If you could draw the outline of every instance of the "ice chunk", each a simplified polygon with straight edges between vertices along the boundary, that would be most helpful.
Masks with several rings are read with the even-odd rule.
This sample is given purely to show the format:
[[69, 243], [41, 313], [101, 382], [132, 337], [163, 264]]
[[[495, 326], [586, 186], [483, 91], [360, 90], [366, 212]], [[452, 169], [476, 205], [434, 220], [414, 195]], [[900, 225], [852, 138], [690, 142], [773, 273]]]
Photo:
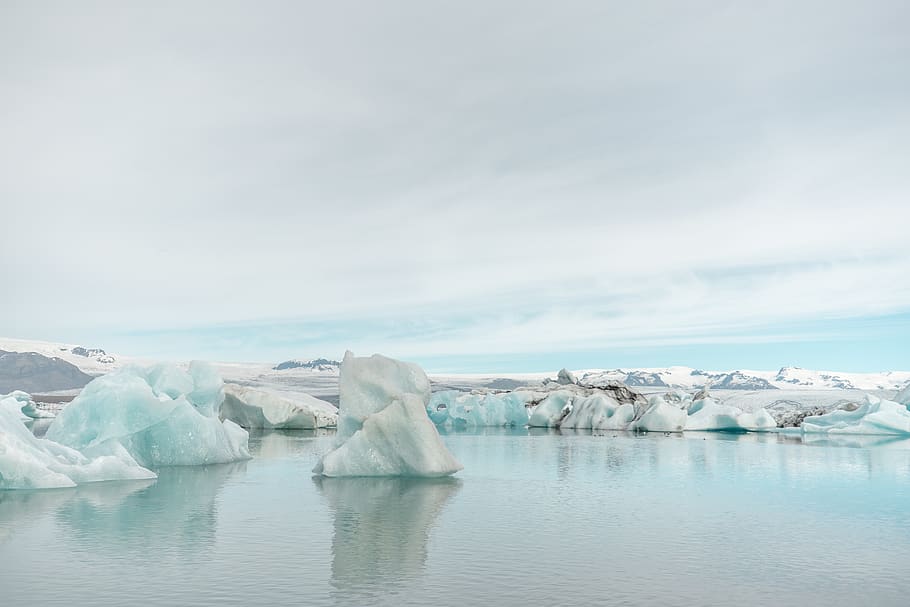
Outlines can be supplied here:
[[649, 405], [641, 417], [631, 424], [630, 429], [638, 431], [673, 432], [681, 432], [686, 428], [687, 418], [686, 410], [668, 403], [661, 396], [651, 396], [649, 400]]
[[492, 393], [468, 393], [455, 390], [432, 393], [427, 410], [430, 419], [439, 426], [464, 427], [482, 427], [525, 426], [528, 422], [528, 412], [525, 400], [520, 392], [513, 392], [500, 394]]
[[842, 409], [836, 410], [824, 415], [806, 417], [800, 427], [803, 433], [861, 434], [890, 434], [901, 435], [910, 434], [910, 412], [905, 405], [895, 402], [882, 399], [868, 394], [865, 400], [857, 409], [849, 411]]
[[558, 372], [557, 379], [557, 383], [564, 385], [569, 385], [578, 384], [579, 382], [576, 376], [569, 369], [563, 368]]
[[614, 399], [604, 394], [593, 394], [593, 395], [576, 397], [572, 404], [571, 410], [560, 423], [559, 428], [566, 428], [602, 430], [625, 430], [633, 420], [635, 412], [634, 406], [630, 403], [621, 404]]
[[293, 401], [274, 392], [262, 389], [246, 387], [235, 384], [225, 384], [225, 398], [220, 411], [221, 418], [230, 420], [246, 428], [315, 429], [336, 426], [338, 417], [335, 407], [331, 404], [306, 394], [298, 394]]
[[533, 410], [528, 421], [528, 425], [532, 427], [559, 427], [561, 422], [572, 410], [574, 400], [576, 396], [576, 392], [569, 390], [556, 390], [547, 395]]
[[710, 397], [705, 397], [695, 401], [689, 406], [687, 419], [685, 427], [686, 430], [710, 430], [714, 431], [733, 430], [767, 430], [777, 427], [774, 419], [764, 408], [752, 413], [747, 413], [736, 407], [720, 404]]
[[70, 487], [87, 482], [135, 479], [152, 479], [156, 477], [154, 473], [140, 466], [122, 447], [112, 448], [109, 454], [96, 457], [89, 457], [75, 450], [46, 439], [36, 438], [23, 424], [15, 413], [4, 407], [0, 407], [0, 489], [40, 489]]
[[894, 402], [904, 405], [910, 408], [910, 382], [894, 397]]
[[124, 447], [142, 466], [194, 465], [231, 462], [249, 458], [248, 433], [233, 422], [219, 420], [218, 415], [223, 399], [222, 380], [207, 363], [193, 362], [186, 372], [172, 365], [158, 365], [150, 368], [126, 367], [95, 379], [60, 413], [48, 429], [46, 437], [89, 455], [105, 455]]
[[407, 476], [438, 477], [453, 474], [462, 468], [445, 446], [426, 410], [430, 396], [430, 382], [420, 367], [378, 355], [357, 358], [350, 352], [346, 352], [340, 371], [340, 398], [338, 444], [314, 468], [315, 473], [331, 477], [356, 476]]
[[24, 420], [46, 418], [53, 418], [55, 414], [38, 408], [32, 398], [28, 393], [17, 390], [6, 395], [0, 396], [0, 406], [12, 411]]

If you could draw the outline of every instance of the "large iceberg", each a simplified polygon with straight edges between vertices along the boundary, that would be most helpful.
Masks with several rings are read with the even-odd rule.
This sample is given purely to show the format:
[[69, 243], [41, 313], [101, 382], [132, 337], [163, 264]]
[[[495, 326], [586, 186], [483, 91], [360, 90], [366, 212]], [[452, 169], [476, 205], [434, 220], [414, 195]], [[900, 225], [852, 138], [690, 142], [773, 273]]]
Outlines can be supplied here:
[[82, 483], [113, 480], [148, 479], [157, 478], [154, 473], [142, 467], [120, 446], [115, 446], [105, 455], [90, 457], [76, 450], [46, 439], [36, 438], [22, 422], [16, 413], [4, 407], [0, 407], [0, 489], [42, 489], [71, 487]]
[[429, 417], [436, 425], [456, 428], [475, 427], [520, 427], [528, 424], [528, 411], [526, 401], [521, 392], [497, 393], [471, 393], [454, 390], [432, 393], [427, 409]]
[[367, 476], [393, 476], [438, 477], [450, 475], [462, 469], [461, 465], [447, 449], [426, 411], [430, 396], [430, 382], [419, 366], [376, 355], [358, 358], [348, 351], [342, 363], [340, 373], [340, 406], [336, 447], [325, 455], [314, 469], [314, 473], [332, 477]]
[[873, 396], [867, 395], [865, 401], [853, 410], [839, 409], [823, 415], [806, 417], [800, 427], [802, 433], [870, 434], [910, 435], [910, 412], [905, 405]]
[[220, 412], [220, 418], [232, 421], [245, 428], [282, 429], [316, 429], [336, 426], [338, 417], [335, 407], [331, 404], [306, 394], [297, 394], [292, 400], [269, 390], [247, 387], [234, 384], [226, 384], [224, 388], [225, 396]]
[[95, 379], [58, 415], [47, 431], [47, 438], [91, 456], [112, 454], [124, 449], [141, 465], [150, 467], [223, 463], [249, 459], [248, 432], [230, 420], [221, 421], [218, 417], [224, 396], [222, 379], [209, 364], [193, 361], [185, 371], [173, 365], [161, 364], [149, 368], [126, 367]]

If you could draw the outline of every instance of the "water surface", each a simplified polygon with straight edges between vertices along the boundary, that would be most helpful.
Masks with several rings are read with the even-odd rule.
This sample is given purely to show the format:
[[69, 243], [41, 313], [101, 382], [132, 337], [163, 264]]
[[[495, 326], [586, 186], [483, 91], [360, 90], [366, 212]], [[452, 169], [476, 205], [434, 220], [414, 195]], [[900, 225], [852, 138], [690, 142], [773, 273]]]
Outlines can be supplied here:
[[910, 584], [906, 571], [910, 560], [910, 444], [879, 437], [803, 443], [797, 436], [709, 434], [680, 436], [499, 431], [444, 437], [466, 468], [454, 478], [430, 481], [399, 479], [313, 479], [309, 471], [334, 438], [329, 433], [279, 432], [251, 437], [254, 460], [236, 465], [163, 469], [157, 482], [91, 484], [74, 489], [36, 492], [0, 492], [0, 586], [4, 605], [462, 605], [466, 604], [525, 605], [906, 605]]

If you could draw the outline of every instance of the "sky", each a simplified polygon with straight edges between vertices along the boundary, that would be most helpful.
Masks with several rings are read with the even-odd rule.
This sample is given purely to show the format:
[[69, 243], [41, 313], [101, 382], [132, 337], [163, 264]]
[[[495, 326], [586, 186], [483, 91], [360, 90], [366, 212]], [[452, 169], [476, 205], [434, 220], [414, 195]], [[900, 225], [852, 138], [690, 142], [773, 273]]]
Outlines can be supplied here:
[[99, 346], [140, 357], [264, 360], [379, 352], [420, 362], [435, 371], [515, 371], [679, 364], [714, 369], [769, 369], [785, 365], [857, 371], [910, 368], [910, 77], [910, 4], [902, 0], [831, 1], [439, 2], [426, 0], [374, 2], [0, 2], [0, 335]]

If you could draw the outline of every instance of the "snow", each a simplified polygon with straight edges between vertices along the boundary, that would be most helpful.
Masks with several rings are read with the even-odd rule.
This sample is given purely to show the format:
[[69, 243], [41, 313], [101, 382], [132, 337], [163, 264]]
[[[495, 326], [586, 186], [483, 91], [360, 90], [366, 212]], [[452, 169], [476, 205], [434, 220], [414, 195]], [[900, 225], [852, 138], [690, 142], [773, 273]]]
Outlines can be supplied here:
[[858, 434], [875, 435], [879, 434], [910, 435], [910, 413], [906, 405], [869, 395], [862, 404], [854, 410], [839, 409], [823, 415], [806, 417], [800, 427], [803, 433]]
[[233, 422], [219, 420], [218, 415], [224, 396], [221, 379], [209, 364], [193, 361], [187, 371], [165, 363], [146, 368], [135, 366], [126, 367], [95, 379], [60, 413], [48, 429], [47, 438], [90, 455], [104, 455], [124, 449], [143, 466], [195, 465], [232, 462], [249, 458], [248, 433]]
[[240, 386], [236, 384], [226, 384], [224, 388], [225, 396], [220, 412], [221, 418], [230, 420], [245, 428], [286, 429], [316, 429], [336, 426], [338, 417], [335, 407], [329, 403], [308, 395], [300, 395], [293, 401], [270, 390]]
[[314, 469], [315, 473], [331, 477], [362, 476], [394, 476], [439, 477], [453, 474], [463, 468], [445, 446], [426, 410], [430, 397], [430, 381], [419, 366], [391, 359], [377, 354], [370, 357], [356, 357], [350, 352], [346, 352], [340, 371], [340, 403], [337, 446], [323, 457]]
[[0, 489], [44, 489], [70, 487], [83, 483], [114, 480], [149, 479], [157, 478], [154, 473], [140, 466], [122, 447], [113, 449], [107, 455], [89, 457], [75, 450], [46, 439], [36, 438], [14, 412], [5, 407], [0, 407]]
[[525, 397], [520, 392], [498, 393], [487, 393], [477, 392], [467, 393], [455, 390], [432, 393], [427, 409], [429, 417], [436, 425], [455, 428], [474, 427], [524, 427], [528, 422], [528, 411]]

